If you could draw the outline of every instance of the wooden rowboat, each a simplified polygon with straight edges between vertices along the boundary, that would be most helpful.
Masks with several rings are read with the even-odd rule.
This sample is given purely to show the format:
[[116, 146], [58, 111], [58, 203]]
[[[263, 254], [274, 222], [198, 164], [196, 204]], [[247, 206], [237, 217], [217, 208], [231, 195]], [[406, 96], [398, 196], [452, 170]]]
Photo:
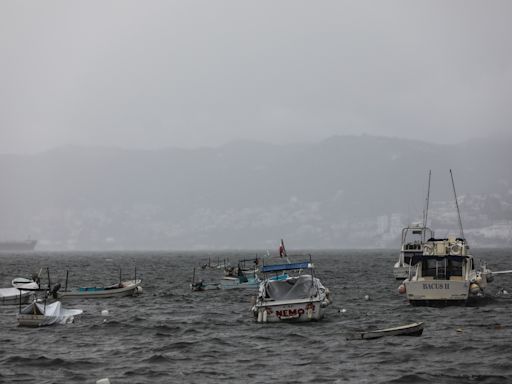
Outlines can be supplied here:
[[71, 299], [94, 298], [106, 298], [128, 296], [136, 296], [142, 292], [141, 283], [141, 279], [136, 280], [124, 281], [123, 282], [106, 287], [82, 287], [76, 290], [57, 292], [57, 299]]
[[419, 336], [423, 333], [424, 322], [417, 322], [401, 326], [383, 329], [361, 332], [359, 337], [362, 339], [373, 339], [382, 337], [387, 336]]

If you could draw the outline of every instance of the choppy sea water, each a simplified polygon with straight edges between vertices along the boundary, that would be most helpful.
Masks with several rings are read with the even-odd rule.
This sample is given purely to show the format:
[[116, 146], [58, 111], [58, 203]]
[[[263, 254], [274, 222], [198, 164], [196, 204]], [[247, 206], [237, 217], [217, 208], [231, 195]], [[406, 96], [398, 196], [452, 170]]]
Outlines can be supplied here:
[[[121, 266], [124, 279], [132, 278], [135, 264], [138, 276], [142, 276], [144, 292], [142, 296], [113, 299], [64, 301], [63, 307], [84, 309], [84, 313], [76, 323], [35, 329], [16, 327], [17, 306], [0, 306], [0, 383], [95, 383], [99, 378], [109, 377], [112, 383], [216, 383], [221, 382], [276, 383], [512, 383], [512, 275], [497, 276], [484, 298], [472, 306], [436, 308], [410, 306], [397, 292], [398, 282], [393, 279], [392, 268], [398, 253], [391, 250], [311, 251], [317, 270], [317, 275], [332, 292], [334, 302], [327, 310], [324, 320], [314, 323], [256, 324], [250, 312], [250, 298], [257, 292], [246, 290], [191, 292], [189, 286], [193, 268], [211, 260], [228, 258], [233, 262], [240, 258], [254, 257], [255, 252], [203, 253], [156, 252], [150, 253], [34, 253], [14, 255], [0, 254], [0, 287], [9, 287], [13, 277], [28, 276], [42, 268], [50, 267], [52, 284], [60, 282], [64, 285], [66, 270], [70, 270], [69, 285], [73, 287], [116, 283]], [[350, 340], [356, 331], [400, 325], [424, 320], [425, 328], [422, 337], [389, 337], [373, 340]], [[485, 259], [492, 270], [512, 269], [512, 250], [474, 250], [475, 257]], [[495, 296], [499, 288], [506, 288], [510, 296]], [[111, 313], [107, 322], [100, 314], [105, 308]], [[221, 274], [209, 273], [210, 279]], [[47, 281], [43, 271], [43, 285]]]

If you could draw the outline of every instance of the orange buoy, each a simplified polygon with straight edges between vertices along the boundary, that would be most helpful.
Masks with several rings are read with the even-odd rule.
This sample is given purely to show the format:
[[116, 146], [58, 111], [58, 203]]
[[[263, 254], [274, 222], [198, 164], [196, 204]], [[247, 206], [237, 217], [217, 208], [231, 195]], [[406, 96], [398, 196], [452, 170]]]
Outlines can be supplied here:
[[472, 283], [469, 288], [471, 293], [474, 294], [476, 294], [480, 292], [481, 290], [480, 286], [478, 284], [474, 283]]

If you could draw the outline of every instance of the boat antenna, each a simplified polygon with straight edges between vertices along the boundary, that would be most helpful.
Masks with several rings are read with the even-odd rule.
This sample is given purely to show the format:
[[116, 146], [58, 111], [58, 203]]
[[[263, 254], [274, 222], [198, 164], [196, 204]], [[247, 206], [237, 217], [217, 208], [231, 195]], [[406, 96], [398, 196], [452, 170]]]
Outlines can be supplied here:
[[423, 220], [423, 226], [424, 230], [423, 231], [423, 241], [427, 240], [425, 238], [426, 232], [425, 234], [425, 229], [427, 226], [428, 215], [429, 201], [430, 190], [431, 178], [431, 170], [429, 170], [428, 179], [428, 184], [426, 200], [425, 207], [424, 215]]
[[452, 184], [455, 200], [456, 207], [457, 209], [459, 225], [461, 238], [464, 240], [465, 240], [460, 212], [457, 196], [456, 192], [455, 187], [452, 170], [450, 168], [450, 173]]

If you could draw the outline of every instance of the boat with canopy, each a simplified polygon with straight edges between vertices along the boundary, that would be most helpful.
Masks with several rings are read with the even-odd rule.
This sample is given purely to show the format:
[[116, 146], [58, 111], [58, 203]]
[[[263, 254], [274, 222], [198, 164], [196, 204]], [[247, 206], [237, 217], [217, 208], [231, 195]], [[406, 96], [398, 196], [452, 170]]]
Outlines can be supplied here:
[[512, 272], [506, 271], [492, 272], [484, 262], [477, 270], [474, 259], [470, 252], [470, 248], [465, 238], [451, 169], [450, 172], [458, 217], [460, 233], [458, 237], [452, 236], [445, 238], [429, 238], [423, 246], [423, 252], [412, 257], [411, 263], [414, 267], [407, 278], [399, 287], [399, 293], [406, 294], [409, 303], [413, 305], [426, 305], [431, 306], [460, 304], [465, 305], [470, 298], [483, 295], [488, 283], [492, 281], [495, 275]]
[[427, 194], [423, 214], [422, 223], [418, 223], [410, 225], [402, 229], [401, 238], [401, 246], [398, 260], [393, 267], [393, 273], [396, 280], [403, 280], [409, 276], [411, 272], [411, 268], [414, 267], [414, 262], [423, 252], [423, 245], [427, 239], [434, 237], [434, 233], [427, 225], [428, 213], [430, 194], [431, 171], [429, 170]]
[[47, 326], [57, 324], [65, 324], [74, 322], [75, 317], [83, 313], [82, 309], [66, 309], [62, 308], [61, 302], [57, 301], [50, 304], [37, 302], [35, 301], [25, 307], [21, 308], [17, 316], [17, 321], [19, 326], [34, 327]]
[[[314, 265], [311, 261], [270, 265], [265, 265], [260, 268], [265, 277], [259, 288], [259, 292], [252, 310], [256, 320], [261, 323], [287, 321], [294, 321], [303, 322], [323, 319], [325, 309], [331, 302], [329, 290], [323, 286], [319, 279], [314, 276]], [[298, 272], [298, 276], [288, 276], [288, 271]], [[310, 272], [304, 275], [303, 271]]]

